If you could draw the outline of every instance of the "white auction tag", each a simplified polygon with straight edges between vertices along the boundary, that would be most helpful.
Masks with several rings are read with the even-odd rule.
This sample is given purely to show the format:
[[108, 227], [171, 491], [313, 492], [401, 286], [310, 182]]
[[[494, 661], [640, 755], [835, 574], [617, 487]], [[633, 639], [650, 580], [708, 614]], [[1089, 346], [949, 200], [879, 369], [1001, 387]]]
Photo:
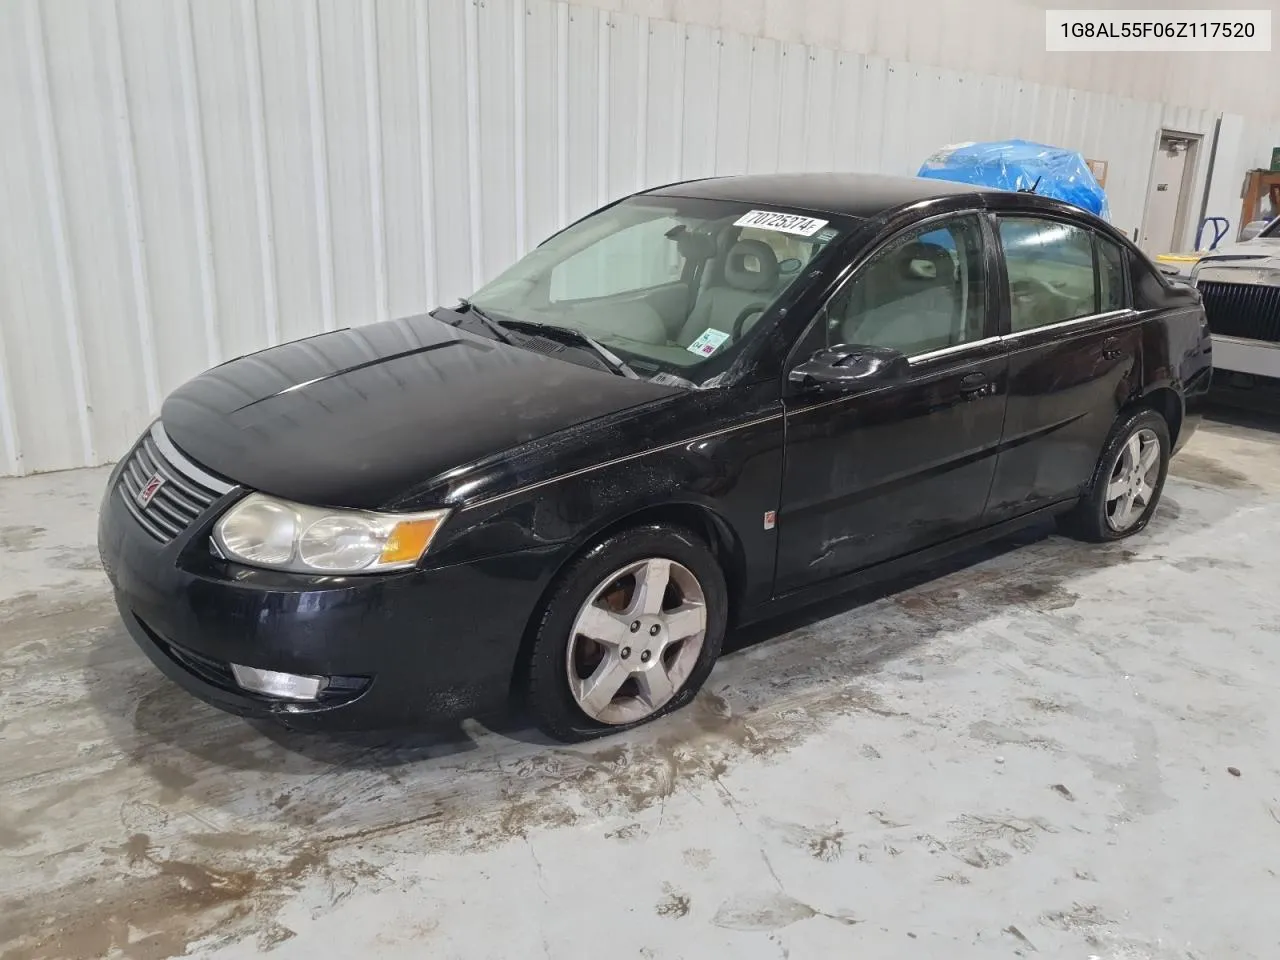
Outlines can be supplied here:
[[735, 226], [750, 227], [808, 237], [812, 236], [829, 223], [829, 221], [796, 214], [792, 214], [770, 211], [752, 210], [735, 221]]

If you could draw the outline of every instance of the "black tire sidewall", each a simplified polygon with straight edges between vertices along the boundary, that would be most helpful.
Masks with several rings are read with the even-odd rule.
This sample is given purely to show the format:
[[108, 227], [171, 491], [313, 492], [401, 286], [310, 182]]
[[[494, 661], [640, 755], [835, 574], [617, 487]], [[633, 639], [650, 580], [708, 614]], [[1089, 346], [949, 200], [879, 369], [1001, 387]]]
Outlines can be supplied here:
[[[720, 653], [728, 620], [728, 596], [723, 571], [708, 545], [694, 533], [677, 526], [651, 524], [620, 531], [593, 545], [567, 567], [553, 587], [537, 624], [527, 669], [524, 700], [531, 717], [543, 731], [562, 741], [581, 741], [624, 731], [670, 713], [691, 701], [709, 675]], [[622, 725], [601, 724], [585, 715], [571, 694], [565, 663], [570, 630], [584, 602], [605, 577], [632, 562], [655, 557], [668, 558], [681, 564], [692, 572], [702, 587], [706, 601], [707, 631], [698, 660], [683, 688], [663, 708], [638, 723]]]
[[[1171, 440], [1167, 422], [1158, 412], [1147, 409], [1137, 411], [1118, 421], [1110, 436], [1099, 462], [1086, 503], [1087, 509], [1086, 525], [1091, 538], [1100, 541], [1118, 540], [1134, 535], [1146, 527], [1159, 505], [1168, 471], [1171, 453]], [[1106, 491], [1112, 474], [1125, 446], [1134, 433], [1147, 428], [1156, 434], [1160, 447], [1160, 466], [1153, 497], [1136, 524], [1123, 531], [1114, 531], [1106, 519]]]

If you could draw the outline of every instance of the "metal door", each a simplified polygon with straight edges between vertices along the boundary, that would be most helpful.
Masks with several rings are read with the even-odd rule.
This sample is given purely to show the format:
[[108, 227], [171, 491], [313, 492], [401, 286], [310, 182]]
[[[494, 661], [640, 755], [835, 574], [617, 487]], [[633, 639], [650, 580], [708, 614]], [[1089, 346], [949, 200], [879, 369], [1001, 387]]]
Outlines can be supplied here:
[[1155, 157], [1143, 221], [1143, 227], [1140, 247], [1150, 255], [1178, 252], [1183, 232], [1188, 184], [1188, 163], [1193, 151], [1194, 140], [1162, 133]]

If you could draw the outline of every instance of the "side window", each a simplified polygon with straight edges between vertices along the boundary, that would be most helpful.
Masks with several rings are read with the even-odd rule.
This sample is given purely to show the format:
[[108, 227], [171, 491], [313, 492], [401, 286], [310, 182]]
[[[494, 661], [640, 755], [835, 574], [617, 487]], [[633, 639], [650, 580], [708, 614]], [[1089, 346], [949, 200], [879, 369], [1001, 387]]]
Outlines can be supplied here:
[[562, 261], [550, 273], [550, 299], [554, 302], [598, 298], [634, 292], [680, 281], [684, 265], [675, 241], [663, 242], [664, 235], [680, 224], [674, 217], [659, 217], [613, 233]]
[[827, 345], [852, 344], [890, 347], [911, 356], [980, 339], [985, 335], [987, 293], [982, 229], [976, 216], [962, 216], [942, 224], [910, 231], [889, 241], [856, 273], [848, 285], [830, 301], [828, 312]]
[[1098, 255], [1100, 290], [1100, 312], [1124, 309], [1130, 304], [1124, 274], [1122, 252], [1114, 243], [1099, 236], [1095, 236]]
[[1031, 217], [1006, 217], [999, 220], [999, 232], [1007, 266], [1011, 309], [1011, 326], [1014, 333], [1097, 313], [1092, 235], [1090, 231], [1067, 223]]

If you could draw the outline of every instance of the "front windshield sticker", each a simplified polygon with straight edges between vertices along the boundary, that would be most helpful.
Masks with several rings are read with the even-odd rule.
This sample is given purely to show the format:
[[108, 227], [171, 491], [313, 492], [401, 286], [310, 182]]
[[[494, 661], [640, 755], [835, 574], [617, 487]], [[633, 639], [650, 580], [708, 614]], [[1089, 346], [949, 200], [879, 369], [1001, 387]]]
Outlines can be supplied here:
[[687, 347], [688, 351], [702, 357], [709, 357], [730, 338], [728, 333], [712, 328], [708, 328]]
[[768, 211], [752, 210], [735, 221], [735, 226], [750, 227], [808, 237], [812, 236], [830, 222], [805, 216]]

